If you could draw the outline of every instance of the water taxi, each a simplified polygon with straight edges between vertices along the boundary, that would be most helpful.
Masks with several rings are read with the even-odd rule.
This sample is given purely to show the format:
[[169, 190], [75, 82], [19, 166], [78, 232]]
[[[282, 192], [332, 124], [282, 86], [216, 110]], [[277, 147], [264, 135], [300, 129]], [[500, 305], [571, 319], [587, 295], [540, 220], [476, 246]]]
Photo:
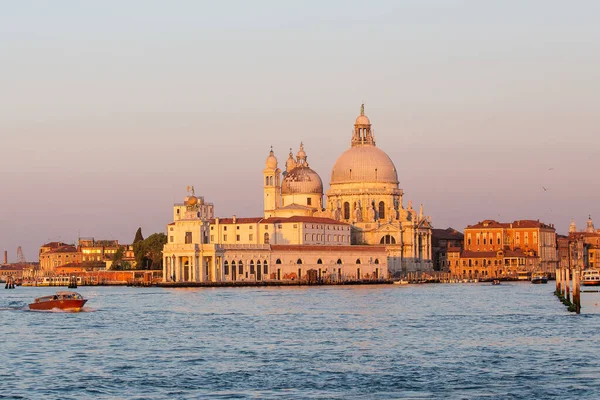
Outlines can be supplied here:
[[534, 274], [533, 275], [531, 281], [532, 284], [547, 284], [548, 280], [547, 276], [545, 274], [541, 273], [536, 273]]
[[582, 270], [581, 285], [588, 286], [600, 286], [600, 271], [593, 269]]
[[76, 292], [66, 291], [61, 291], [53, 295], [36, 298], [33, 303], [29, 304], [29, 308], [32, 310], [48, 310], [57, 309], [71, 311], [80, 311], [83, 306], [87, 301], [83, 296]]

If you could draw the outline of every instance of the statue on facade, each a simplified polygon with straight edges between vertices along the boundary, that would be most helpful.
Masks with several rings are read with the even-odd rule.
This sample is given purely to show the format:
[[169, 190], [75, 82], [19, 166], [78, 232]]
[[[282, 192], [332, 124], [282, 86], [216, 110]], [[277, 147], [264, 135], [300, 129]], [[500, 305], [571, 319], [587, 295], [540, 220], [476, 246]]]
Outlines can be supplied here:
[[362, 214], [360, 201], [359, 200], [356, 204], [356, 208], [354, 211], [355, 221], [358, 222], [362, 222]]
[[419, 219], [422, 219], [423, 217], [423, 204], [420, 204], [419, 215]]
[[372, 203], [371, 202], [371, 206], [368, 210], [368, 221], [371, 222], [375, 221], [376, 219], [376, 213], [374, 208], [374, 204]]
[[408, 203], [408, 210], [412, 210], [412, 200], [409, 200]]

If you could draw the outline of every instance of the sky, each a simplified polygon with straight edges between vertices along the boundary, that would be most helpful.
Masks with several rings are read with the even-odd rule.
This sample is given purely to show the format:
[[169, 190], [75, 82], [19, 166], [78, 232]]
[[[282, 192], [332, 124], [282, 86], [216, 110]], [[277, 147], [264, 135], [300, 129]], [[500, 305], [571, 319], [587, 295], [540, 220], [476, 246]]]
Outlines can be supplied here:
[[37, 261], [39, 246], [48, 241], [76, 242], [79, 236], [131, 243], [139, 226], [145, 235], [164, 231], [172, 219], [172, 205], [184, 198], [186, 186], [194, 184], [197, 194], [214, 203], [216, 216], [262, 216], [262, 170], [271, 145], [282, 169], [290, 147], [296, 152], [302, 140], [311, 167], [320, 174], [327, 190], [334, 161], [349, 147], [354, 121], [364, 103], [379, 145], [396, 165], [405, 203], [422, 204], [436, 228], [459, 228], [484, 220], [538, 219], [555, 225], [558, 233], [566, 233], [571, 219], [582, 229], [590, 213], [600, 229], [600, 196], [598, 154], [600, 147], [600, 23], [600, 1], [576, 1], [346, 1], [72, 1], [3, 1], [0, 12], [0, 250], [9, 250], [9, 261], [16, 261], [16, 248], [21, 245], [28, 261]]

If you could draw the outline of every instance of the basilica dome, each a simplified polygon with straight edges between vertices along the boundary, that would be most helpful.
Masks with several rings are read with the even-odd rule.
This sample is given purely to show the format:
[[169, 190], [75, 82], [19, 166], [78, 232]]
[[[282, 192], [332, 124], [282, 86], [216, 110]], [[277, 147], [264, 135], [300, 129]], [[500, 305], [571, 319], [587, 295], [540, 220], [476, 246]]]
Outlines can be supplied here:
[[331, 178], [331, 184], [337, 183], [356, 182], [373, 182], [398, 183], [398, 178], [396, 169], [392, 161], [386, 153], [373, 145], [358, 145], [350, 148], [339, 157], [333, 168]]
[[376, 147], [374, 134], [371, 128], [371, 124], [369, 119], [364, 113], [364, 103], [361, 107], [361, 112], [355, 121], [354, 130], [351, 142], [351, 148], [344, 152], [338, 159], [333, 167], [330, 184], [343, 183], [367, 182], [388, 183], [398, 184], [398, 178], [396, 169], [392, 161], [386, 153], [380, 149]]
[[307, 166], [300, 166], [293, 169], [287, 173], [282, 183], [281, 191], [282, 195], [291, 194], [323, 194], [323, 187], [322, 180], [316, 172]]

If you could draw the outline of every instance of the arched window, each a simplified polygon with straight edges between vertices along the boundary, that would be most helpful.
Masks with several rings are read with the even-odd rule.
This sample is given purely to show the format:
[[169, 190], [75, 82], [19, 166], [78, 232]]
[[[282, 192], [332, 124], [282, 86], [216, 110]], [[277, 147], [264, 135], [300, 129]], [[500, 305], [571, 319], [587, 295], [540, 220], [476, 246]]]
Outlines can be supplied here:
[[[281, 260], [279, 259], [277, 259], [276, 262], [276, 264], [282, 264]], [[265, 264], [266, 266], [266, 262], [265, 260]]]
[[266, 232], [264, 234], [264, 244], [268, 244], [270, 243], [269, 238], [269, 234], [270, 233]]
[[297, 264], [303, 264], [302, 260], [300, 259], [298, 259], [297, 262]]
[[349, 202], [345, 202], [344, 205], [344, 219], [348, 220], [349, 218], [350, 220], [350, 206]]
[[228, 261], [225, 261], [224, 264], [224, 273], [225, 275], [229, 275], [229, 266]]
[[377, 259], [376, 258], [374, 263], [376, 264], [379, 264], [379, 260]]
[[254, 262], [252, 259], [249, 264], [250, 270], [250, 274], [255, 274], [255, 269]]
[[265, 177], [265, 186], [268, 186], [269, 184], [269, 177]]
[[317, 264], [322, 264], [322, 259], [318, 259]]
[[268, 264], [266, 260], [264, 261], [263, 270], [263, 274], [268, 274]]
[[396, 244], [396, 241], [394, 237], [388, 234], [388, 235], [383, 236], [380, 241], [380, 244]]
[[337, 262], [337, 264], [342, 264], [342, 260], [340, 259], [338, 259]]
[[238, 272], [241, 276], [243, 273], [243, 262], [240, 260], [238, 264]]
[[361, 264], [361, 260], [360, 259], [356, 259], [356, 264]]
[[231, 262], [232, 275], [236, 274], [235, 273], [236, 267], [236, 262], [234, 261]]
[[385, 204], [382, 200], [380, 203], [379, 201], [378, 213], [379, 211], [379, 219], [385, 219]]

